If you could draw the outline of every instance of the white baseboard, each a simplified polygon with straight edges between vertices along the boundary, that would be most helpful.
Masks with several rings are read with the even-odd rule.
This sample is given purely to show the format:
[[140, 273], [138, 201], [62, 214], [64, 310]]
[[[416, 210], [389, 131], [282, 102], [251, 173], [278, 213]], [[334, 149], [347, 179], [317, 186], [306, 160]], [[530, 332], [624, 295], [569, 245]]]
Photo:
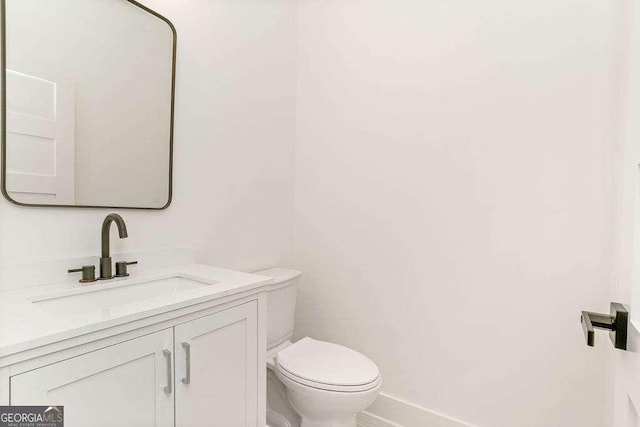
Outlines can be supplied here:
[[384, 393], [381, 393], [375, 402], [364, 412], [358, 415], [358, 427], [464, 427], [473, 427], [473, 425], [419, 406]]
[[365, 411], [358, 414], [357, 419], [357, 427], [403, 427], [397, 424]]

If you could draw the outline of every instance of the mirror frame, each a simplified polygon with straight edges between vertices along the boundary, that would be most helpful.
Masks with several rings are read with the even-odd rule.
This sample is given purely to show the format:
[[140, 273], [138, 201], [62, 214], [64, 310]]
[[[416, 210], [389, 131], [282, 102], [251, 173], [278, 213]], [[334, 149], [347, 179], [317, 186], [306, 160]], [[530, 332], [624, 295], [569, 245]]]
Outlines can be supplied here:
[[5, 198], [10, 202], [16, 205], [30, 207], [76, 208], [125, 209], [160, 210], [168, 208], [172, 202], [173, 194], [173, 167], [174, 133], [175, 97], [176, 75], [177, 41], [177, 30], [170, 20], [153, 10], [134, 0], [124, 0], [140, 9], [165, 22], [171, 30], [173, 38], [172, 55], [171, 90], [169, 153], [169, 183], [167, 203], [161, 207], [112, 206], [104, 205], [71, 205], [37, 204], [25, 203], [14, 200], [8, 193], [7, 189], [6, 154], [7, 150], [6, 131], [7, 116], [6, 107], [6, 26], [6, 0], [0, 0], [0, 77], [1, 81], [0, 86], [0, 105], [1, 147], [0, 155], [1, 159], [0, 166], [2, 170], [0, 190]]

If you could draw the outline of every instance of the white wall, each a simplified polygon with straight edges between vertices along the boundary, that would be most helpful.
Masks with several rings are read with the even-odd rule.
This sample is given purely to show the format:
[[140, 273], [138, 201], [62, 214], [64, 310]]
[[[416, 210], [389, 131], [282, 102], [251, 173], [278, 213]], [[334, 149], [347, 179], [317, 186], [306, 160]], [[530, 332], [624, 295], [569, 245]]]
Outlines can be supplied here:
[[[197, 244], [201, 262], [246, 270], [278, 265], [293, 265], [305, 271], [299, 304], [296, 332], [349, 345], [371, 356], [383, 369], [385, 393], [482, 426], [603, 426], [604, 345], [589, 350], [584, 344], [578, 318], [580, 309], [606, 309], [610, 262], [612, 156], [610, 142], [614, 126], [614, 63], [611, 43], [615, 3], [597, 0], [487, 1], [300, 0], [298, 16], [295, 0], [151, 0], [147, 3], [175, 22], [179, 36], [174, 203], [166, 212], [121, 211], [128, 223], [130, 239], [113, 241], [114, 253]], [[98, 254], [100, 221], [108, 211], [20, 208], [1, 200], [0, 205], [0, 265]], [[296, 66], [298, 71], [294, 262], [291, 251], [293, 239], [293, 157], [296, 115]]]
[[[141, 211], [120, 211], [128, 225], [130, 238], [118, 240], [113, 230], [113, 252], [146, 250], [187, 245], [198, 245], [200, 261], [227, 267], [250, 270], [285, 263], [291, 259], [292, 225], [293, 147], [295, 135], [295, 62], [296, 4], [294, 0], [192, 0], [177, 2], [170, 0], [154, 0], [145, 2], [173, 21], [178, 30], [178, 71], [176, 109], [174, 201], [168, 210], [155, 212]], [[2, 199], [0, 203], [0, 265], [99, 254], [101, 221], [109, 211], [54, 208], [19, 208]]]
[[580, 309], [607, 310], [610, 275], [613, 163], [616, 111], [616, 68], [614, 31], [618, 17], [615, 2], [597, 0], [483, 1], [301, 0], [299, 20], [298, 130], [296, 153], [294, 258], [297, 266], [305, 272], [298, 305], [297, 333], [345, 344], [368, 354], [382, 369], [385, 393], [483, 427], [565, 426], [598, 427], [604, 425], [604, 392], [606, 335], [598, 335], [595, 350], [585, 346], [579, 321]]

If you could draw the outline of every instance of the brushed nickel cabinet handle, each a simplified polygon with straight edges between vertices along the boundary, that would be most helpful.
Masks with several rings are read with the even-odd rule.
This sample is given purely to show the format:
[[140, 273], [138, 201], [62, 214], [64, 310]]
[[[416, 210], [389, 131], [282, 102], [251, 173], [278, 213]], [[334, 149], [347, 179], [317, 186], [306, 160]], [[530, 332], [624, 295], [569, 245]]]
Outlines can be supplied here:
[[165, 356], [167, 364], [167, 385], [163, 389], [166, 394], [171, 394], [172, 392], [172, 373], [171, 352], [167, 349], [163, 350], [163, 355]]
[[182, 346], [185, 352], [186, 364], [186, 375], [185, 377], [181, 379], [181, 382], [186, 385], [186, 384], [190, 384], [190, 375], [191, 377], [190, 368], [190, 344], [186, 342], [182, 342]]

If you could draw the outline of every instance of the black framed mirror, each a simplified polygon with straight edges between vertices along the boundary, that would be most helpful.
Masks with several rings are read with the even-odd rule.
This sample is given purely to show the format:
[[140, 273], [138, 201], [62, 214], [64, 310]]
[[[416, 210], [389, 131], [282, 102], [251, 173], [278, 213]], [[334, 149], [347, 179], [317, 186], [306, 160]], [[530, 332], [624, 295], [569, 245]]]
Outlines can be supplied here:
[[168, 207], [172, 199], [173, 141], [177, 31], [168, 19], [134, 0], [0, 0], [1, 36], [2, 194], [17, 205], [98, 208], [160, 209]]

